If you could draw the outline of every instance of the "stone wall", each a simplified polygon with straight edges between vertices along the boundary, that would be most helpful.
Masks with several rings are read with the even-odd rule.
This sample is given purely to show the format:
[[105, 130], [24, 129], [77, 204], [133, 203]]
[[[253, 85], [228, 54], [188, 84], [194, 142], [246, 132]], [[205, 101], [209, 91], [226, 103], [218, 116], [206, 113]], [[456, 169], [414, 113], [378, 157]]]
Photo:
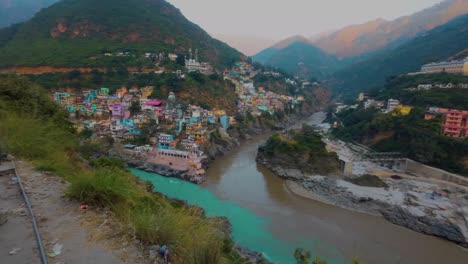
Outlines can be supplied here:
[[403, 164], [402, 168], [406, 173], [410, 173], [419, 175], [424, 177], [429, 178], [455, 183], [461, 185], [468, 186], [468, 178], [458, 175], [436, 168], [425, 165], [409, 159], [406, 159], [406, 164]]

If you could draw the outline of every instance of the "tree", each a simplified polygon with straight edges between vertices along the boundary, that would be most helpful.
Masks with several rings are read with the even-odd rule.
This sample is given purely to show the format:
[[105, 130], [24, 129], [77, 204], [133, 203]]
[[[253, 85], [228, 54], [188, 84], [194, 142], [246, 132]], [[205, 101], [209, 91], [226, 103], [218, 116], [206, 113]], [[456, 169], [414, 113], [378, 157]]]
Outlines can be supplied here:
[[81, 131], [79, 135], [84, 139], [88, 139], [92, 137], [93, 133], [93, 131], [87, 128], [85, 129], [82, 131]]
[[327, 264], [327, 261], [320, 259], [322, 258], [316, 257], [313, 262], [313, 264]]
[[132, 104], [129, 109], [132, 115], [134, 115], [140, 112], [141, 111], [141, 107], [139, 102], [137, 101], [133, 101]]
[[[310, 251], [307, 251], [303, 249], [299, 248], [295, 250], [294, 255], [295, 258], [297, 262], [297, 264], [307, 264], [309, 263], [311, 258], [311, 254]], [[314, 264], [327, 264], [325, 263], [315, 263], [314, 261]]]
[[181, 54], [177, 54], [176, 64], [182, 67], [185, 67], [185, 56]]

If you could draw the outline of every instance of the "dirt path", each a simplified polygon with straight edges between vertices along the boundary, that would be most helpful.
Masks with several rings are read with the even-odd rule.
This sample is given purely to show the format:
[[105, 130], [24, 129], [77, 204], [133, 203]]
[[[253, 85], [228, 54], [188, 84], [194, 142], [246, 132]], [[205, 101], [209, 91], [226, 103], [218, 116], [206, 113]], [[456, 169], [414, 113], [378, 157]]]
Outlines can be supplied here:
[[[36, 172], [29, 163], [20, 161], [16, 163], [18, 172], [28, 193], [35, 214], [37, 219], [47, 252], [52, 252], [54, 247], [63, 246], [59, 256], [54, 257], [48, 256], [49, 263], [71, 264], [92, 263], [108, 264], [131, 263], [146, 263], [139, 244], [132, 238], [126, 237], [123, 233], [114, 230], [123, 230], [108, 212], [90, 210], [82, 211], [78, 203], [68, 200], [64, 195], [67, 183], [57, 176]], [[7, 233], [9, 239], [4, 239], [4, 233], [0, 237], [0, 247], [2, 251], [0, 255], [1, 263], [27, 264], [40, 262], [29, 218], [16, 216], [0, 227], [0, 231]], [[6, 194], [9, 198], [6, 202], [10, 211], [21, 206], [20, 193], [14, 194], [18, 190], [16, 186], [11, 187], [3, 176], [0, 188], [11, 188]], [[15, 255], [7, 256], [9, 250], [17, 245], [23, 249]], [[3, 201], [3, 189], [0, 189], [1, 201]]]
[[5, 175], [0, 177], [0, 214], [2, 214], [0, 221], [0, 263], [16, 263], [20, 264], [39, 263], [40, 259], [32, 226], [31, 219], [24, 204], [22, 196], [14, 175]]

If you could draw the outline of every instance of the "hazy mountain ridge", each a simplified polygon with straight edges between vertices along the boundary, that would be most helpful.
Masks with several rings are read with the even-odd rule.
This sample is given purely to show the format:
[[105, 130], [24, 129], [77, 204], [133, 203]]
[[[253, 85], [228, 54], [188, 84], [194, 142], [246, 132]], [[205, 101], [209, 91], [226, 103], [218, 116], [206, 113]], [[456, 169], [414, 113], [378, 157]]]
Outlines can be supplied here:
[[445, 23], [458, 16], [468, 13], [468, 0], [446, 0], [446, 1], [408, 16], [401, 17], [392, 21], [388, 21], [381, 19], [374, 20], [364, 24], [348, 26], [334, 33], [312, 41], [321, 49], [339, 57], [346, 57], [359, 55], [364, 53], [378, 50], [384, 47], [390, 43], [403, 43], [411, 39], [421, 33], [434, 28]]
[[379, 87], [383, 85], [386, 78], [397, 75], [419, 71], [422, 65], [431, 62], [445, 60], [462, 52], [468, 47], [468, 14], [456, 18], [449, 22], [441, 26], [435, 28], [395, 48], [389, 49], [385, 49], [375, 53], [370, 57], [364, 60], [353, 64], [335, 73], [332, 78], [328, 80], [328, 84], [334, 88], [336, 92], [351, 95], [364, 90], [375, 87]]
[[310, 40], [302, 36], [294, 36], [276, 44], [270, 48], [266, 49], [252, 57], [253, 60], [261, 63], [279, 68], [291, 73], [299, 75], [303, 77], [314, 77], [319, 78], [327, 76], [336, 70], [340, 62], [335, 56], [328, 54], [312, 44]]

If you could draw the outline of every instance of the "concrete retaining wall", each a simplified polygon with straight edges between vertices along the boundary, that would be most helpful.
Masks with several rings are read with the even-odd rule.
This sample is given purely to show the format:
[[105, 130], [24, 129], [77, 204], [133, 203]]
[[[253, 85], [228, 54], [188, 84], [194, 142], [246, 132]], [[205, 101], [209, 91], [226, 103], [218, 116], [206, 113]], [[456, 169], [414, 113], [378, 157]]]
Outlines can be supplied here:
[[410, 173], [423, 176], [423, 177], [441, 180], [454, 183], [465, 186], [468, 186], [468, 178], [455, 174], [436, 168], [425, 165], [409, 159], [406, 159], [406, 163], [402, 169], [407, 173]]

